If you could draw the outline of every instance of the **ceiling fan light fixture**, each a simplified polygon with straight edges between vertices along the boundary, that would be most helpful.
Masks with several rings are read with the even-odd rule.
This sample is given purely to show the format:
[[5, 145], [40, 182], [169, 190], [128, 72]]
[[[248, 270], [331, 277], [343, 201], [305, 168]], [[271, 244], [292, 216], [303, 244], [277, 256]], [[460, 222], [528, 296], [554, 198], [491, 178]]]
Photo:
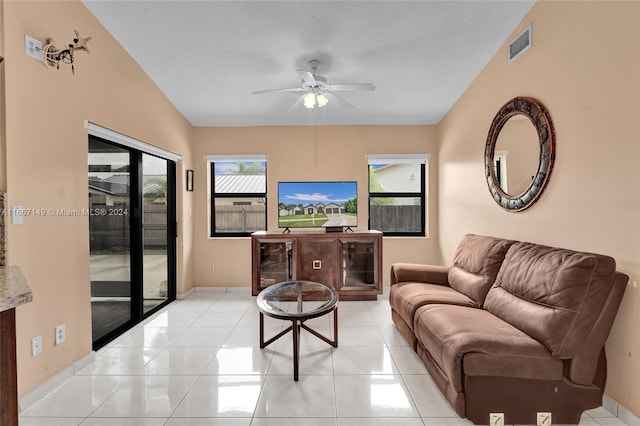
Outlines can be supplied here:
[[304, 106], [309, 109], [311, 109], [315, 108], [316, 102], [316, 97], [314, 93], [310, 92], [303, 98]]
[[375, 91], [375, 85], [368, 83], [349, 83], [329, 84], [325, 77], [317, 74], [317, 70], [320, 63], [317, 59], [309, 61], [309, 69], [297, 69], [298, 74], [301, 79], [301, 85], [297, 87], [293, 87], [278, 89], [261, 90], [252, 92], [252, 94], [260, 94], [276, 92], [293, 92], [300, 93], [302, 97], [295, 101], [295, 105], [299, 105], [300, 99], [302, 99], [304, 107], [308, 109], [323, 108], [329, 103], [330, 99], [325, 94], [333, 96], [344, 106], [354, 108], [356, 107], [338, 96], [335, 92], [350, 92]]
[[316, 94], [315, 92], [311, 92], [304, 96], [303, 101], [305, 107], [309, 109], [313, 109], [317, 107], [320, 108], [325, 107], [330, 100], [322, 94]]
[[324, 94], [320, 94], [316, 96], [317, 103], [319, 108], [321, 108], [325, 106], [329, 101], [330, 100], [323, 95]]

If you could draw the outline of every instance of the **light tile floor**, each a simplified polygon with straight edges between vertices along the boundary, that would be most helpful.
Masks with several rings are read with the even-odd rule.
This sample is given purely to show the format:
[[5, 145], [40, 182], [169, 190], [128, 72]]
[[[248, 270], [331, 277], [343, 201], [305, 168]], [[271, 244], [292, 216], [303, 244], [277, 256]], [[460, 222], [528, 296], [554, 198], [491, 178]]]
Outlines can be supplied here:
[[[387, 294], [383, 295], [375, 302], [339, 302], [339, 348], [335, 349], [303, 330], [301, 343], [300, 380], [294, 383], [292, 376], [292, 342], [290, 333], [265, 349], [259, 349], [258, 311], [248, 291], [226, 292], [198, 292], [186, 299], [175, 302], [96, 353], [94, 362], [21, 413], [20, 426], [195, 426], [206, 425], [299, 426], [458, 426], [471, 423], [458, 417], [440, 393], [417, 356], [408, 346], [391, 321]], [[625, 426], [623, 422], [604, 409], [600, 408], [585, 413], [581, 426]], [[331, 314], [307, 322], [318, 330], [329, 335]], [[271, 336], [287, 324], [266, 317], [266, 333]]]

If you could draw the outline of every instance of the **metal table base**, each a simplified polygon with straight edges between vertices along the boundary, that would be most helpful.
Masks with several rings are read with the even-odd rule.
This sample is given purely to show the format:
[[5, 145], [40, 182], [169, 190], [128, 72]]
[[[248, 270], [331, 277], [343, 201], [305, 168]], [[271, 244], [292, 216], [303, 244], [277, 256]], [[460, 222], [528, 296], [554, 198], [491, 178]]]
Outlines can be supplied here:
[[338, 311], [337, 304], [333, 310], [333, 317], [334, 321], [333, 330], [334, 339], [332, 340], [316, 331], [304, 324], [307, 318], [303, 319], [298, 318], [286, 319], [291, 321], [292, 325], [266, 341], [264, 339], [264, 314], [260, 311], [260, 349], [264, 348], [286, 334], [290, 331], [293, 331], [293, 363], [294, 381], [298, 381], [299, 377], [299, 364], [300, 342], [300, 332], [302, 328], [325, 342], [336, 348], [338, 347]]

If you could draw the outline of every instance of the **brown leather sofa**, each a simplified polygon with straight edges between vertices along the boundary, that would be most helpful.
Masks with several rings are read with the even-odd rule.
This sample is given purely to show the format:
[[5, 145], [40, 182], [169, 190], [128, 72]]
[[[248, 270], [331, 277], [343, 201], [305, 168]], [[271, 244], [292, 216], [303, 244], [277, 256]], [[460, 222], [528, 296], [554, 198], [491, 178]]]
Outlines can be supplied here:
[[583, 410], [600, 407], [606, 379], [606, 360], [604, 347], [628, 281], [628, 276], [617, 271], [612, 257], [478, 235], [468, 235], [460, 242], [450, 267], [397, 263], [391, 267], [391, 286], [389, 299], [394, 323], [423, 361], [436, 384], [458, 414], [477, 424], [489, 424], [489, 413], [504, 413], [505, 424], [536, 424], [537, 412], [551, 412], [553, 424], [578, 424]]

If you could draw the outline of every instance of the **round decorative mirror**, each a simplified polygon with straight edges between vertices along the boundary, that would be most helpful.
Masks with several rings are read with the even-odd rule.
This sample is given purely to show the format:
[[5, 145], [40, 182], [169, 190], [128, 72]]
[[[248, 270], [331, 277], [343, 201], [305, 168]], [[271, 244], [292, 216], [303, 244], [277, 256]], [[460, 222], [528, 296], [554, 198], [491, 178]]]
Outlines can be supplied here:
[[485, 173], [489, 189], [495, 201], [504, 209], [510, 211], [521, 211], [531, 206], [541, 195], [549, 179], [555, 158], [555, 133], [549, 113], [543, 105], [535, 99], [523, 97], [517, 97], [506, 103], [495, 116], [490, 128], [485, 148]]

